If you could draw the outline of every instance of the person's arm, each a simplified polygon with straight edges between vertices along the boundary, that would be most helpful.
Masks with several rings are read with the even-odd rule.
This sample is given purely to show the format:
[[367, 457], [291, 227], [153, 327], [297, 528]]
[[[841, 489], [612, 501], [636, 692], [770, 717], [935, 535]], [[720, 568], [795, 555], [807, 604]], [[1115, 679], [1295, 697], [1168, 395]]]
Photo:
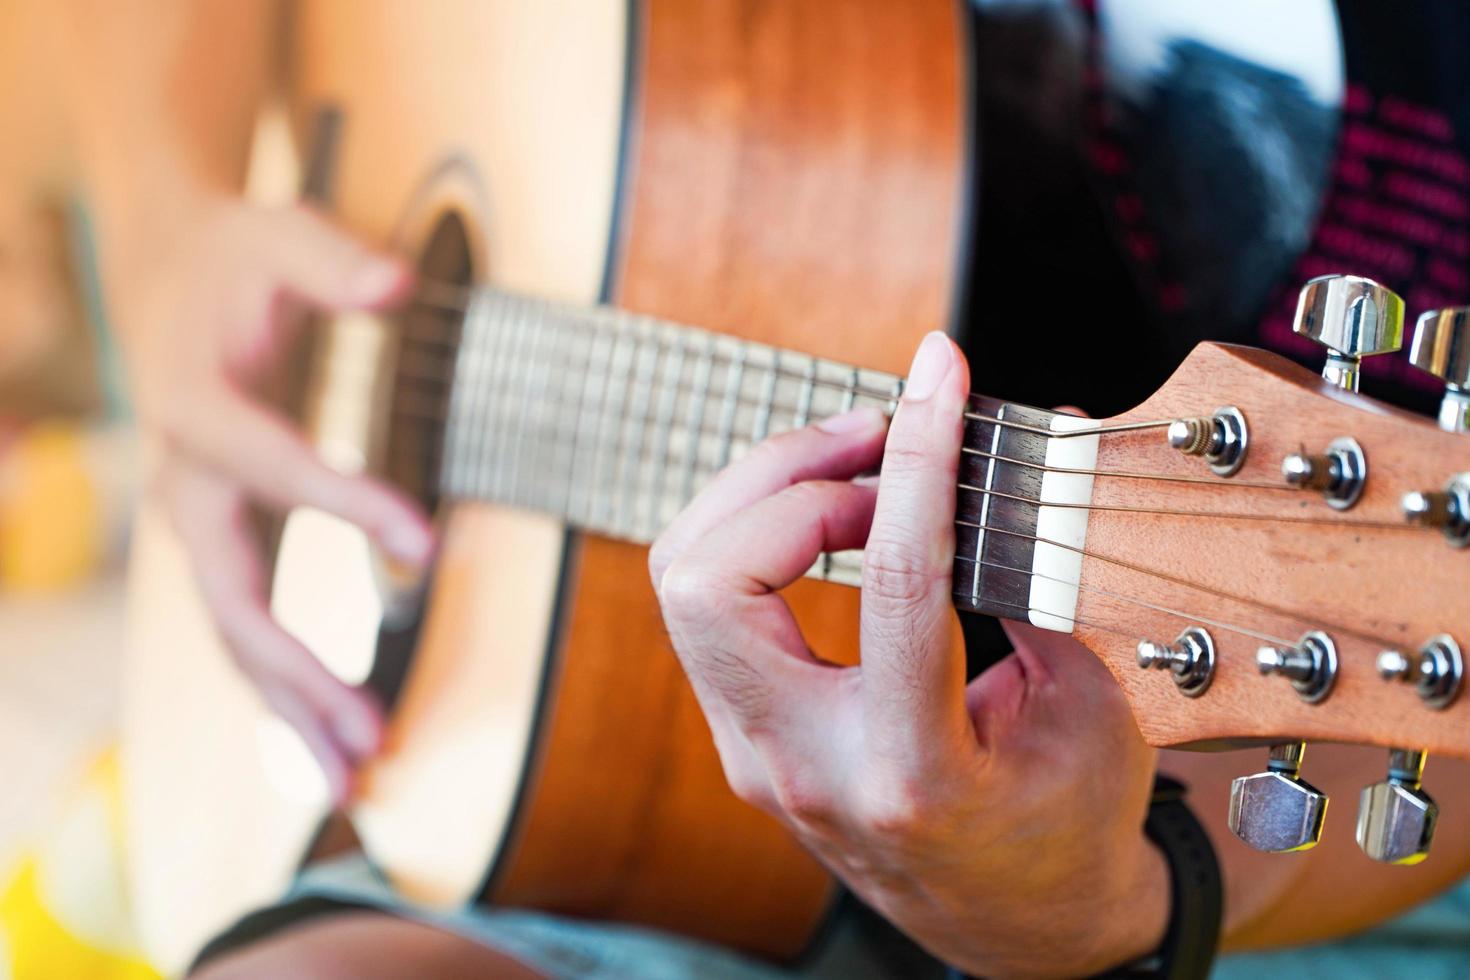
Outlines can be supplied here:
[[[932, 334], [920, 350], [886, 441], [881, 416], [860, 411], [767, 441], [716, 479], [665, 532], [651, 554], [650, 567], [674, 644], [709, 721], [729, 782], [741, 797], [773, 814], [855, 892], [937, 956], [958, 968], [982, 976], [1083, 976], [1120, 966], [1157, 948], [1169, 916], [1169, 881], [1162, 856], [1143, 836], [1144, 816], [1159, 754], [1144, 744], [1120, 690], [1100, 660], [1067, 635], [1008, 623], [1016, 652], [967, 685], [963, 657], [951, 640], [954, 489], [968, 379], [964, 358], [945, 337]], [[1230, 778], [1262, 764], [1265, 751], [1212, 756], [1169, 753], [1167, 767], [1193, 785], [1190, 803], [1214, 838], [1227, 888], [1226, 946], [1300, 942], [1359, 929], [1432, 894], [1470, 869], [1470, 837], [1461, 821], [1443, 825], [1433, 858], [1416, 869], [1375, 866], [1353, 844], [1352, 819], [1358, 788], [1382, 777], [1382, 752], [1312, 749], [1309, 778], [1337, 795], [1324, 844], [1306, 855], [1260, 855], [1234, 840], [1224, 823]], [[842, 668], [821, 661], [807, 644], [778, 591], [805, 573], [820, 552], [865, 546], [860, 667]], [[1445, 806], [1470, 807], [1462, 767], [1442, 765], [1437, 781]], [[852, 478], [877, 468], [878, 484]]]
[[266, 577], [248, 519], [252, 501], [283, 509], [311, 505], [365, 528], [388, 553], [411, 564], [425, 561], [433, 543], [426, 517], [398, 492], [365, 477], [343, 475], [327, 467], [291, 426], [262, 403], [255, 389], [283, 358], [299, 306], [331, 311], [379, 307], [399, 300], [411, 285], [402, 263], [374, 253], [305, 207], [274, 209], [252, 205], [240, 197], [253, 127], [263, 98], [272, 89], [281, 8], [269, 0], [72, 0], [68, 64], [81, 172], [94, 217], [108, 308], [126, 342], [141, 420], [163, 449], [157, 482], [225, 643], [268, 701], [306, 739], [338, 797], [348, 791], [352, 764], [375, 751], [382, 737], [380, 711], [367, 693], [342, 683], [268, 615]]

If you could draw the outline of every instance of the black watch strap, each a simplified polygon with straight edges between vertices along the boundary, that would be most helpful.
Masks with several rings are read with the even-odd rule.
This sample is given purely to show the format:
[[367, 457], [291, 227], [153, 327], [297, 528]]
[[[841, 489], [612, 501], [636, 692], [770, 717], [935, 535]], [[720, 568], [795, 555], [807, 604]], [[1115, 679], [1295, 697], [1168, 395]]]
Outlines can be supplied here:
[[1101, 975], [1102, 978], [1167, 978], [1171, 980], [1202, 980], [1208, 976], [1218, 948], [1223, 912], [1223, 891], [1220, 869], [1209, 837], [1185, 801], [1186, 787], [1176, 780], [1160, 775], [1156, 779], [1144, 832], [1166, 857], [1171, 885], [1171, 912], [1168, 927], [1160, 947], [1150, 955]]

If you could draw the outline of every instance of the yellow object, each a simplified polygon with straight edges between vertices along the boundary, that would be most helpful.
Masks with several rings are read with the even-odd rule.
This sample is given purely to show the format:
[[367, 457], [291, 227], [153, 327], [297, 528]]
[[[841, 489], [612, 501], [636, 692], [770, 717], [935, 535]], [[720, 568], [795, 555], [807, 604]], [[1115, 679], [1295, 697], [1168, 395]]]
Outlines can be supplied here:
[[63, 423], [48, 423], [35, 426], [21, 436], [0, 461], [0, 585], [12, 589], [31, 591], [57, 591], [71, 586], [91, 575], [102, 558], [104, 529], [99, 494], [85, 454], [86, 430]]
[[0, 980], [161, 980], [161, 975], [142, 958], [133, 939], [121, 857], [121, 793], [115, 752], [109, 751], [90, 769], [68, 807], [33, 851], [23, 857], [0, 891]]

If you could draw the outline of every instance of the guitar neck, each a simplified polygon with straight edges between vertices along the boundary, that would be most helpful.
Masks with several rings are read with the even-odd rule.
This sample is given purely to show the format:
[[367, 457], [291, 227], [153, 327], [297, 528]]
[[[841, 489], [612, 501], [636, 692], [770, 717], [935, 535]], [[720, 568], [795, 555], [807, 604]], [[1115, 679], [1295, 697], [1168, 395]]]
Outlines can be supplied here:
[[[444, 497], [500, 503], [550, 513], [581, 529], [637, 543], [649, 543], [717, 472], [769, 437], [866, 404], [891, 416], [902, 393], [903, 378], [610, 308], [570, 306], [482, 288], [473, 292], [463, 319], [449, 382], [437, 488]], [[972, 398], [959, 474], [955, 599], [960, 608], [1035, 621], [1032, 589], [1048, 427], [1056, 415], [977, 396]], [[809, 575], [854, 585], [860, 584], [860, 551], [823, 555]], [[1071, 629], [1065, 614], [1050, 625]], [[1024, 465], [996, 466], [997, 459]]]

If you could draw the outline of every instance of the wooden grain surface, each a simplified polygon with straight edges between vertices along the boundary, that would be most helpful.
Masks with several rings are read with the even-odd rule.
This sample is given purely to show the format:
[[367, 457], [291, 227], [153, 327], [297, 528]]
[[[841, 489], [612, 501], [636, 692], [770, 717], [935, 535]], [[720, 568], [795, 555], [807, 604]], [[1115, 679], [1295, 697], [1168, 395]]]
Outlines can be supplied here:
[[[1207, 344], [1199, 347], [1155, 396], [1113, 422], [1209, 414], [1219, 405], [1236, 405], [1247, 417], [1251, 440], [1247, 461], [1236, 477], [1199, 484], [1098, 477], [1093, 505], [1179, 511], [1205, 516], [1092, 510], [1088, 526], [1077, 634], [1109, 664], [1127, 694], [1147, 738], [1162, 745], [1232, 737], [1292, 737], [1417, 747], [1470, 759], [1470, 697], [1442, 711], [1428, 710], [1408, 684], [1384, 682], [1375, 671], [1375, 656], [1390, 645], [1410, 653], [1438, 632], [1470, 642], [1470, 551], [1450, 548], [1438, 531], [1406, 527], [1398, 503], [1406, 490], [1440, 488], [1451, 475], [1470, 470], [1470, 440], [1437, 430], [1432, 421], [1332, 389], [1313, 373], [1261, 351]], [[1318, 453], [1340, 435], [1358, 439], [1368, 459], [1369, 477], [1361, 500], [1351, 510], [1334, 511], [1316, 491], [1244, 487], [1244, 483], [1282, 484], [1281, 457], [1304, 448]], [[1259, 675], [1254, 656], [1262, 641], [1223, 626], [1228, 625], [1295, 642], [1311, 628], [1327, 632], [1339, 648], [1340, 672], [1334, 691], [1321, 704], [1305, 704], [1283, 677]], [[1180, 696], [1165, 672], [1140, 670], [1133, 660], [1138, 639], [1166, 641], [1206, 617], [1224, 625], [1208, 627], [1218, 646], [1219, 666], [1212, 687], [1198, 700]], [[1102, 437], [1098, 470], [1210, 476], [1204, 461], [1169, 450], [1159, 430]], [[1267, 520], [1232, 519], [1224, 514], [1250, 514]], [[1137, 604], [1141, 601], [1183, 614], [1174, 615]]]
[[[895, 4], [876, 0], [651, 2], [641, 7], [642, 50], [617, 302], [631, 309], [898, 373], [925, 331], [947, 327], [963, 205], [964, 108], [959, 7], [947, 0]], [[770, 819], [738, 802], [727, 788], [705, 723], [665, 638], [641, 549], [588, 538], [579, 549], [565, 645], [515, 850], [495, 890], [495, 899], [661, 925], [784, 958], [804, 947], [825, 910], [830, 880]], [[791, 601], [813, 641], [836, 658], [856, 653], [857, 591], [803, 582], [791, 590]]]

